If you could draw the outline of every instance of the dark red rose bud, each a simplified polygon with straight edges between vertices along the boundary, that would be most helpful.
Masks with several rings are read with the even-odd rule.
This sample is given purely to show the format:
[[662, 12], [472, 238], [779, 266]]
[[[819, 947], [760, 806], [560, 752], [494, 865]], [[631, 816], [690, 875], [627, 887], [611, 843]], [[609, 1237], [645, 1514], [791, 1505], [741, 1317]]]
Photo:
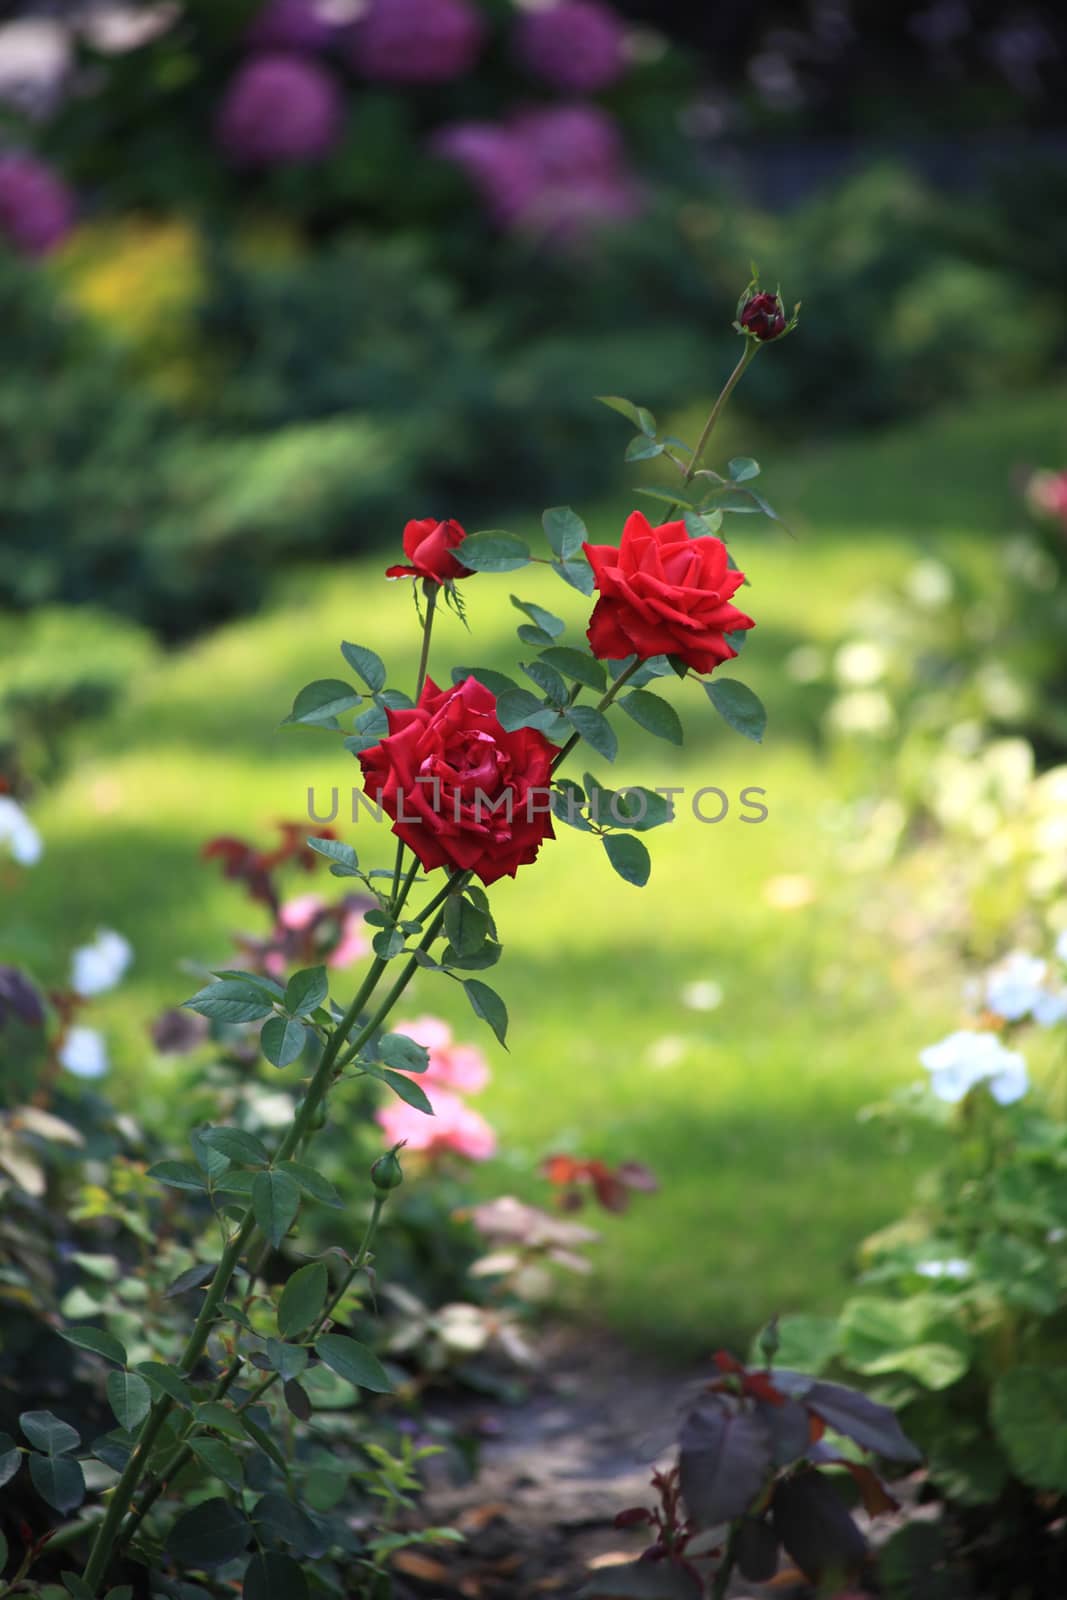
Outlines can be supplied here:
[[452, 553], [467, 537], [464, 528], [454, 520], [441, 521], [434, 518], [408, 521], [405, 527], [402, 542], [409, 564], [393, 565], [386, 570], [386, 577], [411, 576], [439, 584], [471, 575], [470, 570], [462, 565]]
[[753, 335], [763, 343], [776, 339], [786, 331], [787, 323], [784, 306], [779, 295], [761, 291], [749, 298], [738, 312], [738, 321], [742, 329]]
[[651, 1513], [643, 1507], [632, 1507], [617, 1513], [614, 1519], [614, 1526], [619, 1529], [651, 1523], [652, 1519]]

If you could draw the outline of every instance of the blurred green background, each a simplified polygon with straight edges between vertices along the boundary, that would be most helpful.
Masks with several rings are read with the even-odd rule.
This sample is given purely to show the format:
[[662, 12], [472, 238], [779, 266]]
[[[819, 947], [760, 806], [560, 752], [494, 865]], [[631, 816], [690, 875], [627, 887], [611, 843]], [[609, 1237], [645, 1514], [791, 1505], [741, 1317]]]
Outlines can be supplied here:
[[[24, 871], [0, 858], [0, 957], [59, 987], [72, 945], [112, 926], [135, 947], [131, 976], [93, 1011], [110, 1044], [112, 1097], [154, 1128], [179, 1137], [191, 1068], [153, 1049], [148, 1024], [189, 990], [188, 962], [227, 964], [233, 930], [263, 931], [240, 891], [199, 858], [213, 834], [267, 841], [275, 820], [302, 816], [308, 787], [350, 789], [358, 769], [320, 734], [276, 727], [301, 683], [339, 670], [334, 640], [357, 639], [385, 655], [395, 684], [413, 676], [418, 638], [408, 587], [383, 580], [407, 517], [434, 515], [535, 534], [542, 506], [567, 501], [610, 543], [650, 471], [621, 464], [626, 431], [591, 396], [619, 392], [662, 413], [690, 439], [737, 354], [732, 314], [752, 260], [803, 309], [799, 330], [748, 374], [714, 451], [760, 458], [768, 495], [793, 532], [749, 516], [727, 522], [759, 625], [740, 664], [771, 712], [763, 747], [728, 736], [689, 701], [685, 753], [625, 738], [618, 780], [767, 790], [765, 823], [681, 821], [651, 839], [655, 872], [643, 892], [615, 880], [593, 841], [571, 832], [497, 894], [513, 1045], [479, 1104], [500, 1134], [500, 1156], [470, 1176], [476, 1190], [545, 1199], [536, 1163], [553, 1149], [650, 1164], [663, 1188], [611, 1219], [588, 1308], [628, 1335], [693, 1352], [779, 1311], [832, 1308], [859, 1238], [898, 1212], [922, 1167], [923, 1147], [895, 1148], [859, 1110], [914, 1075], [916, 1050], [954, 1025], [965, 958], [995, 952], [1035, 899], [1033, 881], [994, 853], [979, 886], [963, 874], [968, 825], [923, 787], [942, 748], [973, 762], [991, 740], [1025, 740], [1035, 772], [1058, 764], [1064, 747], [1066, 528], [1024, 498], [1035, 470], [1067, 467], [1067, 229], [1062, 26], [1050, 8], [907, 6], [716, 7], [711, 19], [652, 5], [515, 7], [507, 0], [375, 0], [370, 8], [251, 2], [129, 8], [16, 7], [0, 29], [0, 482], [0, 775], [44, 837], [43, 861]], [[437, 630], [431, 669], [514, 662], [509, 589], [558, 610], [580, 641], [586, 603], [525, 574], [467, 584], [471, 639], [451, 617]], [[423, 973], [409, 1013], [440, 1012], [469, 1037], [472, 1020]], [[859, 643], [877, 646], [874, 673], [854, 666]], [[1040, 914], [1061, 915], [1055, 869]]]

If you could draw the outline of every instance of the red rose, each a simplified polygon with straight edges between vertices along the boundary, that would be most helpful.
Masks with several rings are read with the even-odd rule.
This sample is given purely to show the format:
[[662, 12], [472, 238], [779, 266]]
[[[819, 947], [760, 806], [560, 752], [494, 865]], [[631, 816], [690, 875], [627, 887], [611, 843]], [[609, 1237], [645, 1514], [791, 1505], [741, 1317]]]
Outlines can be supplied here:
[[783, 304], [779, 295], [766, 292], [761, 292], [748, 299], [738, 312], [738, 321], [741, 327], [764, 343], [778, 338], [786, 329], [787, 321]]
[[467, 537], [464, 528], [455, 520], [440, 521], [433, 518], [408, 521], [403, 532], [403, 548], [411, 564], [390, 566], [385, 575], [391, 578], [408, 575], [439, 583], [472, 575], [451, 553]]
[[413, 849], [426, 870], [442, 866], [475, 873], [487, 885], [535, 859], [543, 839], [554, 837], [548, 809], [552, 762], [558, 748], [530, 727], [506, 733], [497, 721], [495, 696], [472, 676], [457, 686], [442, 691], [428, 678], [415, 708], [387, 711], [390, 733], [377, 745], [360, 754], [367, 794], [394, 820], [393, 833]]
[[643, 514], [635, 511], [625, 522], [620, 547], [584, 544], [583, 548], [593, 568], [595, 587], [601, 592], [586, 632], [594, 655], [601, 659], [622, 659], [634, 654], [643, 659], [662, 654], [677, 656], [698, 673], [707, 673], [737, 654], [724, 635], [754, 627], [755, 621], [729, 603], [745, 576], [729, 568], [726, 545], [712, 535], [690, 538], [681, 520], [652, 528]]

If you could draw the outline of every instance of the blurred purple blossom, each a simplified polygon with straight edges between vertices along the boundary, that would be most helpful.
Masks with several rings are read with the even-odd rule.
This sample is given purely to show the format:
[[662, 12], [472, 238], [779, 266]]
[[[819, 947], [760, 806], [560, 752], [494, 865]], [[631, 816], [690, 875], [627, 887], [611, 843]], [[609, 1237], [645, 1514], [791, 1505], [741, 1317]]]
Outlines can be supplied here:
[[538, 7], [524, 14], [516, 29], [516, 47], [520, 59], [530, 72], [557, 88], [576, 93], [594, 93], [614, 83], [625, 71], [624, 26], [614, 11], [597, 0], [559, 0], [556, 4]]
[[74, 195], [60, 177], [35, 157], [19, 151], [0, 155], [0, 232], [14, 248], [27, 255], [43, 255], [61, 242], [73, 227], [75, 216]]
[[248, 41], [254, 48], [270, 50], [297, 50], [314, 51], [328, 48], [336, 39], [341, 25], [335, 9], [331, 7], [330, 0], [268, 0], [253, 22], [248, 34]]
[[432, 144], [437, 153], [461, 167], [477, 190], [497, 226], [531, 232], [557, 243], [569, 244], [603, 225], [629, 220], [641, 212], [641, 192], [626, 165], [622, 142], [615, 122], [597, 106], [576, 104], [522, 111], [505, 124], [475, 123], [455, 124], [439, 131]]
[[231, 81], [220, 108], [217, 129], [219, 141], [232, 159], [238, 163], [265, 166], [312, 159], [326, 155], [340, 137], [344, 109], [341, 91], [335, 77], [323, 66], [299, 56], [274, 53], [252, 57], [240, 68]]
[[486, 33], [484, 19], [470, 0], [371, 0], [368, 8], [351, 30], [348, 54], [353, 65], [368, 78], [399, 83], [422, 83], [445, 82], [463, 75], [475, 65]]
[[42, 1026], [45, 1016], [42, 1000], [35, 987], [18, 969], [8, 966], [0, 966], [0, 1029], [11, 1013], [28, 1026]]

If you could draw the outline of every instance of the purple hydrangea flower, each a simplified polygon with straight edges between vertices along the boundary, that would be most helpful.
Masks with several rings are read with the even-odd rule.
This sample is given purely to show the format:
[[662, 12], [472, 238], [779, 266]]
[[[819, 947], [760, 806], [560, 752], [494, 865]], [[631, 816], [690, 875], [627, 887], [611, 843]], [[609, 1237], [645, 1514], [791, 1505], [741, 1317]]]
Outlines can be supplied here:
[[220, 142], [234, 162], [265, 166], [314, 159], [326, 155], [339, 139], [343, 118], [342, 92], [332, 74], [318, 64], [295, 55], [263, 54], [249, 59], [232, 78], [220, 108], [217, 129]]
[[323, 0], [268, 0], [249, 30], [248, 40], [256, 49], [317, 51], [328, 48], [338, 36], [339, 23], [329, 20]]
[[625, 71], [624, 28], [616, 14], [599, 0], [559, 0], [554, 4], [528, 11], [519, 22], [516, 33], [516, 47], [520, 60], [529, 71], [557, 88], [576, 93], [595, 93], [614, 83]]
[[492, 220], [500, 227], [509, 228], [519, 224], [536, 200], [542, 186], [538, 165], [511, 129], [502, 125], [472, 122], [452, 125], [441, 130], [434, 138], [431, 147], [436, 153], [460, 167], [478, 192]]
[[470, 0], [370, 0], [369, 8], [351, 30], [349, 52], [353, 65], [367, 78], [400, 83], [446, 82], [462, 75], [474, 65], [486, 34], [484, 19]]
[[74, 196], [62, 179], [48, 167], [31, 155], [21, 152], [10, 152], [0, 156], [0, 232], [16, 250], [28, 255], [43, 255], [59, 244], [72, 229], [75, 218]]
[[641, 211], [641, 193], [626, 166], [621, 138], [613, 120], [595, 105], [567, 105], [523, 111], [504, 124], [473, 123], [452, 125], [435, 136], [434, 150], [462, 168], [480, 194], [494, 222], [504, 228], [531, 232], [561, 245], [575, 242], [603, 225], [629, 220]]

